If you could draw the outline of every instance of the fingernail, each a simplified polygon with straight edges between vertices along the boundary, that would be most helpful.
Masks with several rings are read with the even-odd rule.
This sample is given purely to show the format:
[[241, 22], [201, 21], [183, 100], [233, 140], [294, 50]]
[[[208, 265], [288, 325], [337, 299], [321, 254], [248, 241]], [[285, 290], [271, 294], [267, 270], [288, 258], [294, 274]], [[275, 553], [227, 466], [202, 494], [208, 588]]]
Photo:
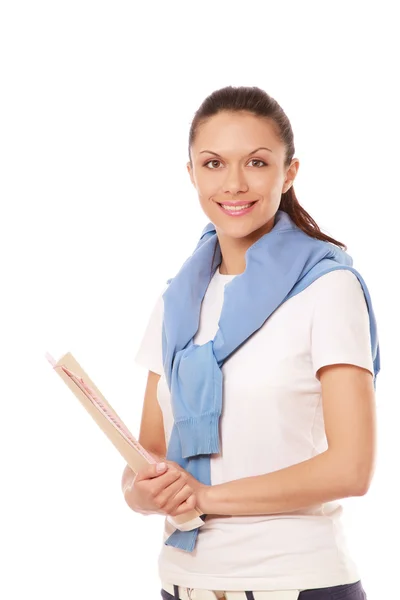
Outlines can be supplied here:
[[166, 464], [164, 463], [158, 463], [156, 467], [156, 471], [159, 472], [163, 471], [166, 467]]

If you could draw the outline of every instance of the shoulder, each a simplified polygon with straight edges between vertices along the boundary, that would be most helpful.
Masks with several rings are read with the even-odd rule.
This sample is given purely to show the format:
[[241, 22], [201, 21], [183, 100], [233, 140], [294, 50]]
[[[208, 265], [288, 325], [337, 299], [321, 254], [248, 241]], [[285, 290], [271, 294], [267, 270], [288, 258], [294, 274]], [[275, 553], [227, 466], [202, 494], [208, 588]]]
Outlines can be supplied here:
[[315, 280], [310, 286], [310, 302], [312, 309], [313, 320], [317, 322], [323, 319], [330, 321], [332, 327], [338, 326], [339, 323], [346, 324], [359, 322], [361, 326], [366, 326], [368, 319], [369, 310], [363, 287], [356, 273], [348, 269], [338, 269], [329, 272]]
[[320, 291], [338, 289], [362, 289], [361, 284], [356, 274], [352, 270], [340, 268], [331, 271], [317, 278], [312, 285], [316, 291]]
[[373, 374], [374, 370], [371, 349], [371, 340], [369, 311], [362, 284], [355, 273], [347, 269], [338, 269], [322, 276], [308, 287], [314, 287], [314, 293], [312, 297], [311, 320], [311, 336], [312, 358], [315, 375], [321, 367], [336, 364], [349, 364], [356, 365], [368, 370]]
[[309, 293], [313, 301], [317, 304], [322, 301], [330, 303], [337, 303], [339, 306], [356, 303], [365, 302], [364, 291], [361, 282], [355, 273], [348, 269], [336, 269], [325, 274], [317, 278], [309, 287]]

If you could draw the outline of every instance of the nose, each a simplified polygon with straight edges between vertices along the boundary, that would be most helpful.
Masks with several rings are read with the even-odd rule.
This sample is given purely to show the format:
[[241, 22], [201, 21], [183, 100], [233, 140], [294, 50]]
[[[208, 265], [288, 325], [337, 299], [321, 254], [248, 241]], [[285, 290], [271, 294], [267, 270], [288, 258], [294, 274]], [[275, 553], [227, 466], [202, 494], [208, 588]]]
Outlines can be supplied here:
[[221, 191], [231, 193], [229, 194], [234, 195], [240, 192], [248, 192], [248, 185], [244, 174], [240, 167], [235, 167], [231, 166], [227, 171], [226, 177], [223, 183]]

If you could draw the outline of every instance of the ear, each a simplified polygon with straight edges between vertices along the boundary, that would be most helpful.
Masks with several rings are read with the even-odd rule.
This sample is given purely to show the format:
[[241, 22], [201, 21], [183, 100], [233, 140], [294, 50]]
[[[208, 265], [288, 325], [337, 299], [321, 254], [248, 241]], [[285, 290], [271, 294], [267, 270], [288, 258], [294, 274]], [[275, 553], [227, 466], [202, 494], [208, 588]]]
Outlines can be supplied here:
[[290, 188], [292, 186], [297, 174], [300, 164], [300, 163], [299, 159], [295, 158], [293, 158], [291, 163], [287, 171], [282, 193], [286, 193]]
[[192, 183], [194, 187], [196, 187], [195, 184], [193, 174], [193, 170], [189, 161], [186, 166]]

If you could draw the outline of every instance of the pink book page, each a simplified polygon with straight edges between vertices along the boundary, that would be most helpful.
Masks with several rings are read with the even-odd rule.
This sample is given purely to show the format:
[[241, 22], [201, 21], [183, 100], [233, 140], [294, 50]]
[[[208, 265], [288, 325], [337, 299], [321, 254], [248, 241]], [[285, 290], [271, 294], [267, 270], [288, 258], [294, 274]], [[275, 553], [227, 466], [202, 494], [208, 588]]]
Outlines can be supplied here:
[[54, 368], [61, 368], [63, 371], [92, 403], [118, 431], [130, 445], [130, 446], [134, 448], [149, 462], [153, 464], [157, 462], [139, 443], [135, 437], [131, 433], [126, 426], [113, 410], [110, 406], [106, 406], [91, 387], [85, 382], [83, 378], [72, 371], [63, 365], [57, 365], [57, 361], [48, 353], [46, 353], [46, 358]]
[[[149, 463], [154, 464], [157, 462], [141, 445], [128, 429], [109, 404], [104, 397], [102, 398], [99, 390], [93, 389], [94, 383], [89, 384], [82, 375], [83, 374], [90, 381], [89, 377], [80, 366], [70, 353], [66, 355], [57, 362], [48, 352], [45, 357], [52, 366], [54, 370], [62, 370], [63, 373], [62, 378], [68, 377], [73, 386], [69, 386], [71, 389], [76, 387], [80, 390], [78, 396], [83, 394], [90, 403], [89, 409], [93, 408], [101, 414], [102, 420], [104, 417], [107, 421], [129, 445], [133, 449]], [[175, 517], [167, 516], [167, 520], [175, 527], [185, 532], [204, 525], [204, 521], [200, 518], [201, 512], [197, 507], [182, 515]], [[71, 368], [63, 364], [63, 360], [75, 368], [79, 373], [74, 372]], [[130, 461], [121, 450], [113, 439], [112, 440], [128, 462]], [[110, 435], [106, 432], [109, 438], [111, 439]], [[104, 432], [104, 427], [100, 425]]]

